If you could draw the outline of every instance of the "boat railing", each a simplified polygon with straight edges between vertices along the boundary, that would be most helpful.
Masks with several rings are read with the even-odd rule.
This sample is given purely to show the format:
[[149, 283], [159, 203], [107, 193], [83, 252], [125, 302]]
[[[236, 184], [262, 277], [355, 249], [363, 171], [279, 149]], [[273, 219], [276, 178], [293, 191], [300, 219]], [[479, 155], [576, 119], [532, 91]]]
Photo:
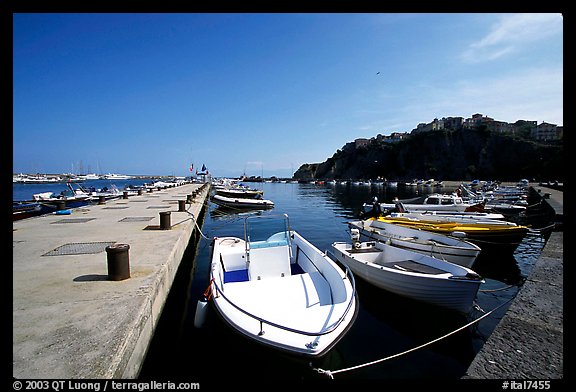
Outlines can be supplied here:
[[346, 270], [343, 279], [349, 279], [352, 287], [352, 293], [346, 309], [336, 322], [334, 323], [328, 328], [324, 330], [316, 332], [305, 331], [293, 328], [270, 321], [255, 315], [243, 309], [234, 303], [224, 295], [224, 292], [218, 284], [214, 284], [218, 295], [222, 297], [227, 302], [236, 309], [242, 313], [260, 322], [260, 330], [259, 335], [264, 334], [263, 327], [264, 324], [294, 333], [309, 336], [320, 336], [328, 334], [337, 329], [347, 316], [351, 308], [353, 303], [356, 299], [356, 288], [354, 276], [348, 266], [344, 265], [343, 266]]

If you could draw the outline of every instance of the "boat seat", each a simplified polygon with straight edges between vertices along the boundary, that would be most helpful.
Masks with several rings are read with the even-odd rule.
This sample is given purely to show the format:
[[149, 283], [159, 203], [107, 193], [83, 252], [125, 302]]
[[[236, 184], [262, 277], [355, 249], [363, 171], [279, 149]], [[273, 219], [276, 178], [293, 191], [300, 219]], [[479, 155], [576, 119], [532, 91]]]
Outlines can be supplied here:
[[395, 262], [394, 265], [395, 268], [405, 271], [436, 275], [447, 273], [447, 271], [443, 270], [411, 260], [405, 260], [403, 261]]
[[249, 261], [248, 272], [250, 280], [258, 280], [276, 277], [286, 277], [291, 275], [290, 258], [289, 245], [282, 245], [280, 246], [263, 247], [251, 248], [249, 251]]

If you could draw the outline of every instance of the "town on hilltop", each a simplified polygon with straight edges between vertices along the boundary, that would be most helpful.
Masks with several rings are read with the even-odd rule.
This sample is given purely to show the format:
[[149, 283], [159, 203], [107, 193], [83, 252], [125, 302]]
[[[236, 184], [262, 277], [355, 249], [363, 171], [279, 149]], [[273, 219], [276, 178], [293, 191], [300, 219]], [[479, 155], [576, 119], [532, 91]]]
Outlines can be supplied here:
[[[431, 123], [420, 123], [410, 132], [393, 132], [388, 136], [379, 134], [374, 138], [378, 141], [389, 143], [394, 143], [403, 140], [411, 135], [426, 132], [445, 130], [466, 130], [483, 128], [490, 131], [511, 134], [522, 134], [528, 138], [539, 141], [559, 141], [563, 140], [563, 126], [544, 122], [537, 124], [537, 121], [525, 120], [518, 120], [514, 123], [510, 123], [496, 120], [490, 117], [477, 113], [468, 118], [458, 117], [444, 117], [440, 120], [436, 118]], [[371, 139], [359, 138], [354, 140], [355, 148], [369, 143]]]

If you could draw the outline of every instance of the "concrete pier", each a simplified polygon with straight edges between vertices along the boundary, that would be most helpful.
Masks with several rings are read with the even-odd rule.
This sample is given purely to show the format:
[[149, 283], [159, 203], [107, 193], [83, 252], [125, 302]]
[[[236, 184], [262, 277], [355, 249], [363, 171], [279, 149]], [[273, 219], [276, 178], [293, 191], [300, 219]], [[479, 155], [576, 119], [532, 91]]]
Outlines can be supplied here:
[[552, 232], [538, 260], [504, 316], [486, 342], [469, 367], [463, 379], [502, 379], [506, 380], [529, 379], [563, 379], [563, 282], [563, 233], [562, 229], [563, 213], [563, 192], [542, 187], [541, 194], [548, 193], [546, 200], [556, 212], [556, 230]]
[[[66, 379], [135, 378], [138, 374], [183, 254], [196, 227], [195, 219], [201, 215], [209, 192], [209, 185], [187, 184], [132, 196], [72, 210], [72, 215], [49, 215], [13, 222], [13, 377], [21, 379]], [[122, 268], [129, 268], [128, 275], [124, 270], [119, 280], [110, 279], [109, 258], [127, 250], [129, 254], [122, 254]], [[180, 208], [180, 200], [189, 200], [184, 211]], [[115, 248], [115, 252], [106, 252], [109, 246]]]

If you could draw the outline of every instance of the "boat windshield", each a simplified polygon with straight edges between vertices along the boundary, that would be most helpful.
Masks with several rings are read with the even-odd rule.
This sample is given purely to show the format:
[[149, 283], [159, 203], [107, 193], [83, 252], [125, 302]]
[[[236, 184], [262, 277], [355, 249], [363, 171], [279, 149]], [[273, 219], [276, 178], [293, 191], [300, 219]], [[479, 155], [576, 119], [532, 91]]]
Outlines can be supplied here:
[[251, 244], [251, 247], [257, 243], [264, 242], [268, 242], [272, 247], [272, 243], [283, 243], [282, 245], [288, 244], [288, 233], [290, 230], [289, 220], [286, 214], [279, 215], [273, 214], [274, 215], [253, 216], [245, 218], [245, 238], [246, 242]]

